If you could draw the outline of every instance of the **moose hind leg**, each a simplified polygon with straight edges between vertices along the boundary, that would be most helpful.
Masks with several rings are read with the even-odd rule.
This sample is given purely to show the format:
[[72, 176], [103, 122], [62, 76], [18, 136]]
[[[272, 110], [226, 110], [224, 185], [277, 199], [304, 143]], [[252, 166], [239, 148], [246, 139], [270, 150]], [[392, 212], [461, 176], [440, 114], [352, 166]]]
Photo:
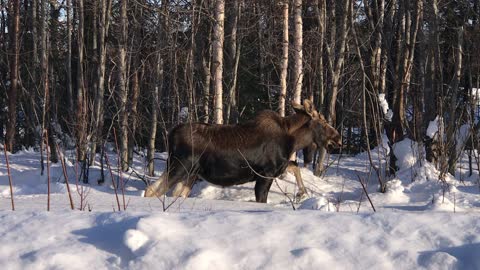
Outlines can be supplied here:
[[271, 179], [267, 179], [259, 178], [261, 179], [257, 179], [255, 186], [255, 192], [256, 202], [265, 203], [267, 202], [268, 193], [272, 184], [273, 180]]
[[147, 187], [144, 194], [145, 197], [149, 197], [160, 196], [164, 194], [168, 191], [167, 183], [166, 180], [167, 174], [168, 173], [164, 172], [157, 181], [156, 181], [152, 184], [148, 186]]
[[155, 197], [161, 196], [168, 192], [172, 187], [185, 178], [187, 174], [183, 168], [174, 163], [173, 163], [171, 167], [171, 171], [166, 170], [162, 175], [156, 182], [149, 186], [147, 188], [145, 192], [145, 197], [152, 197], [157, 196]]
[[191, 191], [191, 189], [196, 179], [196, 176], [192, 176], [188, 178], [189, 179], [177, 183], [173, 192], [173, 196], [176, 197], [180, 197], [180, 196], [184, 198], [188, 197]]

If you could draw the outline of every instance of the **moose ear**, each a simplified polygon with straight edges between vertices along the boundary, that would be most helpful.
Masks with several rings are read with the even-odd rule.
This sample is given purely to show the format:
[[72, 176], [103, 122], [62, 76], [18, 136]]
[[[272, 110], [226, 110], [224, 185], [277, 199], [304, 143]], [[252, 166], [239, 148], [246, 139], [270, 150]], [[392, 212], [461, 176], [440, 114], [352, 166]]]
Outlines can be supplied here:
[[311, 100], [307, 99], [305, 99], [304, 102], [304, 109], [307, 114], [313, 117], [316, 111], [314, 105]]

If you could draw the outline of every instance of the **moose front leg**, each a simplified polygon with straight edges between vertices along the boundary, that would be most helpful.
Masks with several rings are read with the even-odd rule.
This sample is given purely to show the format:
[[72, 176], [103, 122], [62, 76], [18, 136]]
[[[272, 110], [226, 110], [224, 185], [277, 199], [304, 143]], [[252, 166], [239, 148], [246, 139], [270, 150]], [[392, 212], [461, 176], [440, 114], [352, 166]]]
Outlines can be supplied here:
[[267, 202], [268, 194], [268, 193], [273, 182], [273, 180], [272, 179], [268, 179], [260, 178], [256, 180], [255, 188], [255, 192], [256, 202], [265, 203]]
[[298, 188], [298, 192], [296, 195], [296, 197], [297, 201], [303, 198], [307, 193], [301, 174], [300, 169], [296, 163], [291, 161], [290, 161], [287, 167], [286, 171], [292, 173], [295, 177]]

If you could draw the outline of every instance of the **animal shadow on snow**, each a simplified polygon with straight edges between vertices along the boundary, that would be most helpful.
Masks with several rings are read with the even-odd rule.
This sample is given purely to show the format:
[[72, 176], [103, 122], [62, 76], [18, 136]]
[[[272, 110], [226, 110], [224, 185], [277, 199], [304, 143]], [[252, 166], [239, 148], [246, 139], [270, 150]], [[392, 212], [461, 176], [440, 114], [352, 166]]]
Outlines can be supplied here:
[[473, 243], [460, 246], [453, 247], [449, 247], [441, 248], [437, 250], [420, 252], [418, 259], [418, 264], [428, 269], [453, 269], [472, 270], [476, 270], [480, 269], [480, 243]]
[[429, 203], [425, 205], [388, 205], [381, 207], [387, 209], [392, 209], [405, 211], [418, 212], [424, 211], [428, 209], [431, 204]]
[[456, 187], [458, 190], [464, 193], [467, 193], [477, 195], [479, 194], [479, 187], [477, 186], [462, 186], [460, 185]]
[[[197, 180], [194, 184], [190, 193], [189, 196], [193, 198], [201, 196], [204, 191], [211, 187], [214, 187], [218, 189], [218, 196], [214, 200], [224, 200], [235, 201], [235, 199], [232, 199], [233, 194], [237, 193], [239, 194], [244, 191], [248, 193], [247, 197], [251, 195], [253, 199], [245, 200], [247, 202], [256, 202], [253, 193], [254, 189], [252, 183], [247, 183], [243, 185], [223, 187], [208, 183], [207, 181], [201, 180]], [[285, 196], [282, 192], [275, 190], [272, 188], [269, 192], [270, 195]], [[281, 178], [283, 179], [276, 179], [280, 182], [286, 182], [291, 185], [296, 187], [296, 182], [288, 180]], [[169, 191], [166, 195], [173, 196], [172, 191]], [[308, 191], [312, 191], [308, 187], [307, 188]], [[294, 194], [288, 194], [291, 196]]]
[[121, 265], [125, 266], [128, 262], [136, 257], [133, 253], [124, 243], [124, 235], [127, 230], [136, 228], [137, 224], [142, 217], [116, 217], [106, 213], [98, 216], [97, 215], [94, 226], [92, 227], [71, 232], [76, 235], [82, 236], [79, 241], [90, 244], [111, 254], [118, 256], [121, 260]]

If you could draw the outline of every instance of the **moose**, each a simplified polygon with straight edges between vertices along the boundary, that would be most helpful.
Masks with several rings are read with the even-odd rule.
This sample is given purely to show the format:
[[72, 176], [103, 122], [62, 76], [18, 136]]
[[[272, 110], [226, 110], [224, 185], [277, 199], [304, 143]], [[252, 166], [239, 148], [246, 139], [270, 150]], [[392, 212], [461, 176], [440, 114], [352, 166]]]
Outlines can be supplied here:
[[[224, 187], [243, 184], [249, 182], [255, 182], [255, 197], [257, 202], [266, 203], [268, 195], [273, 179], [283, 174], [291, 164], [289, 160], [293, 153], [313, 143], [327, 147], [331, 145], [337, 147], [342, 146], [342, 140], [340, 135], [314, 107], [313, 103], [309, 100], [305, 100], [303, 105], [292, 103], [295, 113], [287, 117], [281, 117], [278, 113], [267, 110], [261, 112], [252, 120], [243, 124], [229, 125], [220, 125], [201, 123], [189, 123], [181, 124], [172, 129], [168, 136], [168, 153], [167, 168], [157, 181], [147, 187], [145, 191], [145, 197], [160, 196], [166, 193], [176, 184], [173, 195], [187, 197], [197, 177], [216, 185]], [[300, 192], [306, 192], [302, 179], [295, 174]]]

